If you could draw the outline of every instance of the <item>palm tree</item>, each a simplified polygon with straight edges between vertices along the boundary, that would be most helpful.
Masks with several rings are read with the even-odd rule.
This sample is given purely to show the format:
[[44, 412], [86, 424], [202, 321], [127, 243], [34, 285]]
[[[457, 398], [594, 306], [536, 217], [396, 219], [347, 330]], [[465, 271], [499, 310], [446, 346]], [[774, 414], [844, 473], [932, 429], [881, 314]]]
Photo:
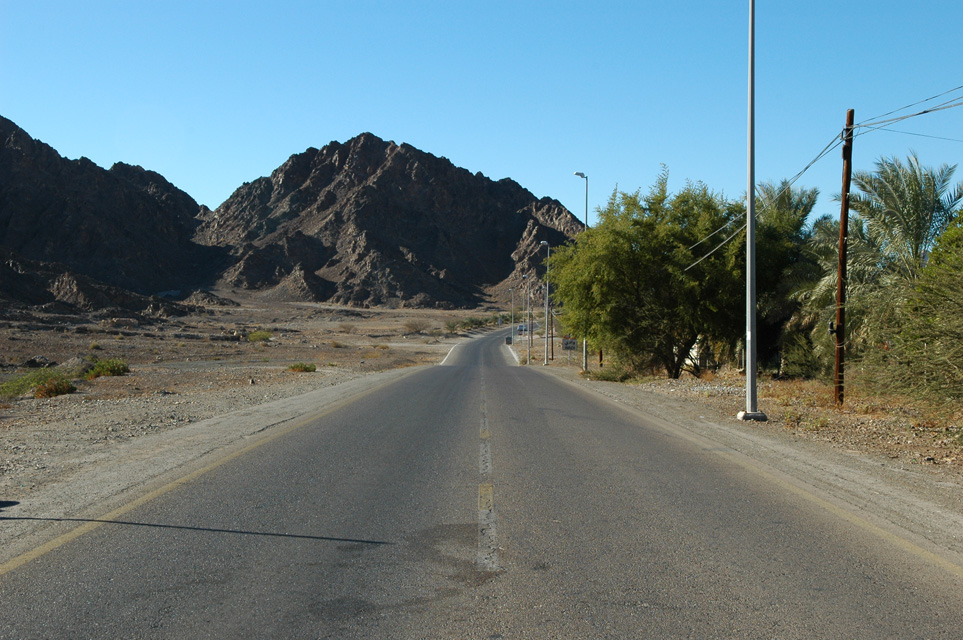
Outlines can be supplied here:
[[[922, 271], [933, 245], [956, 215], [963, 196], [963, 183], [951, 188], [950, 182], [956, 166], [943, 165], [935, 170], [921, 166], [916, 154], [911, 154], [905, 164], [897, 158], [881, 158], [876, 164], [876, 172], [855, 172], [853, 180], [862, 193], [851, 195], [850, 206], [855, 213], [849, 218], [847, 274], [847, 315], [850, 345], [860, 348], [869, 335], [866, 322], [872, 314], [900, 304]], [[826, 215], [813, 223], [808, 248], [822, 275], [797, 290], [797, 296], [804, 308], [792, 321], [812, 329], [812, 340], [817, 350], [831, 348], [824, 329], [834, 314], [837, 273], [839, 222]]]
[[963, 183], [952, 189], [950, 182], [956, 167], [944, 164], [936, 170], [922, 167], [915, 153], [911, 153], [905, 164], [897, 158], [881, 158], [876, 164], [876, 171], [872, 173], [860, 171], [854, 174], [853, 181], [862, 193], [851, 196], [850, 205], [865, 220], [868, 232], [880, 249], [881, 267], [904, 279], [916, 279], [925, 263], [928, 253], [937, 239], [952, 220], [963, 196]]

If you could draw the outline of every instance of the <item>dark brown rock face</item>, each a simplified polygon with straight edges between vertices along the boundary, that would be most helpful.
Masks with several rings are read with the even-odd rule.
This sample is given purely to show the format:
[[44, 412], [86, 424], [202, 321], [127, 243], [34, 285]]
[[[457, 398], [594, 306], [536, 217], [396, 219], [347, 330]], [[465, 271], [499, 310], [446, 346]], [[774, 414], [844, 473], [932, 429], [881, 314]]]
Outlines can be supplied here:
[[51, 147], [34, 139], [10, 121], [0, 117], [0, 245], [29, 260], [61, 263], [73, 271], [106, 283], [141, 293], [149, 293], [198, 285], [210, 278], [219, 251], [193, 243], [192, 236], [198, 224], [197, 216], [201, 208], [190, 196], [176, 188], [158, 174], [135, 166], [115, 164], [108, 172], [85, 158], [74, 161], [63, 158]]
[[520, 274], [542, 261], [537, 250], [542, 239], [557, 247], [580, 230], [582, 225], [556, 200], [537, 198], [510, 179], [494, 181], [404, 144], [400, 146], [366, 133], [343, 144], [333, 142], [321, 149], [311, 148], [292, 157], [268, 177], [243, 185], [215, 211], [202, 211], [197, 241], [231, 249], [237, 262], [224, 273], [224, 282], [236, 287], [274, 289], [296, 297], [355, 305], [474, 306], [496, 287], [520, 278]]
[[541, 240], [558, 247], [581, 229], [583, 225], [555, 200], [539, 199], [510, 179], [495, 181], [456, 167], [448, 160], [368, 134], [294, 155], [268, 177], [243, 185], [214, 212], [202, 206], [157, 173], [119, 162], [106, 171], [87, 159], [69, 160], [0, 116], [0, 255], [6, 262], [0, 270], [0, 298], [32, 305], [61, 304], [84, 310], [119, 304], [120, 292], [102, 287], [114, 287], [142, 294], [193, 289], [218, 282], [237, 288], [257, 290], [274, 300], [328, 301], [359, 306], [390, 305], [452, 307], [472, 307], [493, 296], [507, 297], [507, 288], [542, 264]]
[[178, 316], [198, 311], [197, 307], [174, 302], [154, 296], [144, 296], [119, 287], [111, 286], [72, 272], [63, 265], [24, 259], [0, 246], [0, 317], [18, 305], [32, 306], [59, 313], [98, 312], [123, 311], [147, 317], [159, 317]]

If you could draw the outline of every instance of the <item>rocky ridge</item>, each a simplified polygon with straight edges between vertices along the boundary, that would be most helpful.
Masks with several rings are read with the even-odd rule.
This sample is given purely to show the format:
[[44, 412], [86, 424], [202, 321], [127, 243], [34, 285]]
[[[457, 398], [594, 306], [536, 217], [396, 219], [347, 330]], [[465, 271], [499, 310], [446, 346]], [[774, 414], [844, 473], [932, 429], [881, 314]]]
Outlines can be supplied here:
[[351, 305], [474, 306], [502, 282], [517, 279], [540, 263], [539, 244], [543, 239], [557, 247], [580, 230], [581, 224], [556, 200], [537, 198], [510, 179], [494, 181], [407, 145], [387, 142], [369, 133], [343, 144], [333, 142], [320, 149], [311, 148], [292, 157], [269, 176], [241, 186], [220, 208], [202, 213], [196, 239], [201, 242], [230, 249], [238, 261], [224, 273], [224, 285], [272, 290], [272, 296], [328, 301]]
[[213, 212], [155, 172], [119, 162], [106, 171], [87, 159], [68, 160], [6, 119], [0, 117], [0, 247], [5, 277], [0, 283], [0, 299], [27, 305], [64, 304], [77, 311], [114, 306], [129, 308], [146, 306], [129, 296], [122, 304], [120, 290], [144, 296], [161, 292], [180, 298], [197, 289], [217, 286], [256, 291], [267, 300], [325, 302], [356, 306], [466, 308], [506, 296], [508, 288], [542, 265], [541, 241], [558, 247], [583, 227], [557, 200], [536, 197], [509, 178], [495, 181], [405, 144], [398, 145], [367, 133], [341, 144], [336, 142], [293, 155], [270, 175], [243, 185]]

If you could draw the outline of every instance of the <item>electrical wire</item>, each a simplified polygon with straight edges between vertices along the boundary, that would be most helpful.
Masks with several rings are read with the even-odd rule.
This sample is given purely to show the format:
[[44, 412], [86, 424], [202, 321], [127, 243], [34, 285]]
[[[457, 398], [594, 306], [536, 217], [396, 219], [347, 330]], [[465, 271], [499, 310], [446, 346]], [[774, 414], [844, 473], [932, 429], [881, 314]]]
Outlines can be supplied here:
[[[885, 120], [878, 120], [907, 109], [936, 99], [962, 89], [962, 85], [952, 89], [883, 114], [862, 122], [853, 126], [853, 137], [880, 130], [902, 133], [887, 128], [893, 124], [915, 117], [948, 109], [963, 106], [963, 98], [955, 97], [933, 107], [911, 114]], [[785, 183], [783, 187], [771, 200], [776, 200], [816, 163], [843, 143], [846, 133], [845, 128], [841, 134], [835, 136], [818, 155], [791, 179]], [[687, 271], [697, 265], [717, 251], [730, 241], [747, 226], [744, 222], [737, 230], [709, 252], [683, 270]], [[743, 213], [728, 221], [722, 226], [689, 247], [689, 251], [693, 249], [722, 231], [747, 214]], [[909, 134], [927, 137], [937, 137], [921, 134]]]
[[887, 127], [881, 127], [875, 130], [881, 131], [915, 136], [947, 141], [963, 143], [963, 139], [957, 139], [912, 132], [895, 130]]
[[854, 125], [854, 129], [869, 129], [855, 135], [863, 135], [879, 128], [883, 125], [889, 125], [915, 117], [948, 109], [963, 106], [963, 99], [959, 98], [954, 98], [957, 102], [951, 100], [931, 108], [915, 113], [886, 120], [880, 120], [863, 123], [859, 125]]
[[683, 271], [687, 271], [702, 262], [726, 244], [747, 227], [747, 223], [743, 223], [735, 232], [714, 248], [695, 262], [686, 267]]
[[893, 114], [941, 97], [959, 90], [963, 89], [963, 85], [950, 89], [934, 96], [913, 103], [886, 113], [876, 116], [855, 125], [856, 127], [865, 126], [866, 123], [871, 121], [880, 119]]
[[[783, 185], [782, 189], [771, 199], [776, 200], [785, 192], [804, 174], [817, 162], [835, 149], [842, 143], [841, 137], [837, 135], [800, 171]], [[742, 213], [728, 221], [723, 225], [688, 248], [690, 251], [709, 239], [727, 228], [733, 223], [745, 217], [747, 213]], [[687, 270], [694, 266], [716, 251], [719, 247], [718, 246], [704, 256], [684, 270]], [[723, 245], [731, 239], [734, 235], [723, 241]]]

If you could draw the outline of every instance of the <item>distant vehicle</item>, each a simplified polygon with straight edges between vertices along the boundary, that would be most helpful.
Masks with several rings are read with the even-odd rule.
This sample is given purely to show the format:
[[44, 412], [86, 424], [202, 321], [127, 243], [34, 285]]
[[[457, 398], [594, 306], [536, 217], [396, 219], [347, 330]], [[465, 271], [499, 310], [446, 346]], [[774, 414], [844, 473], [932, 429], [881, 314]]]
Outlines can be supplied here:
[[527, 325], [525, 324], [520, 324], [517, 329], [518, 333], [525, 333], [527, 330]]

